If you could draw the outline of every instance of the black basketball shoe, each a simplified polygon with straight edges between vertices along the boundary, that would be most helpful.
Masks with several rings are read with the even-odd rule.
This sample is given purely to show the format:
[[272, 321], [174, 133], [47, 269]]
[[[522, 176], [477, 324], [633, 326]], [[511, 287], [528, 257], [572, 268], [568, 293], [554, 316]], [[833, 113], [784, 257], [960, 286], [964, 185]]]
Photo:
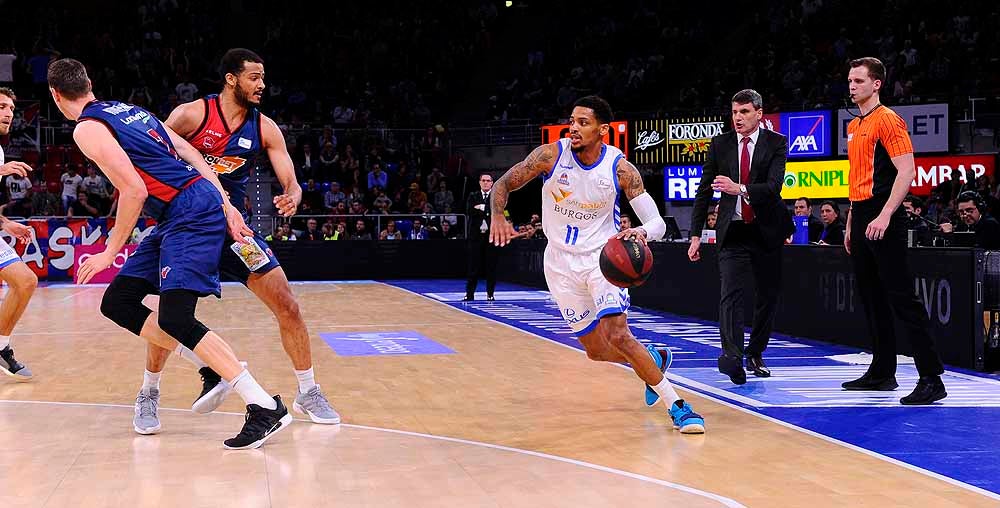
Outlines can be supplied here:
[[226, 449], [254, 449], [260, 447], [266, 441], [275, 434], [289, 426], [293, 419], [283, 404], [279, 395], [273, 397], [277, 405], [276, 409], [270, 410], [263, 408], [256, 404], [248, 404], [244, 427], [238, 435], [223, 442]]

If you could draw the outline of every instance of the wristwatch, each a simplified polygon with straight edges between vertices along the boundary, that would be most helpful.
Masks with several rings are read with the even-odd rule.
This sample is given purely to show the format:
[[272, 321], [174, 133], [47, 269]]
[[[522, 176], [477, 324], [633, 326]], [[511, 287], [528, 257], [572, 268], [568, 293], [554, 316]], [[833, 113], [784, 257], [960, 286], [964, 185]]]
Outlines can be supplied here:
[[744, 198], [748, 198], [748, 192], [746, 186], [741, 184], [739, 187], [740, 193], [740, 195], [744, 197]]

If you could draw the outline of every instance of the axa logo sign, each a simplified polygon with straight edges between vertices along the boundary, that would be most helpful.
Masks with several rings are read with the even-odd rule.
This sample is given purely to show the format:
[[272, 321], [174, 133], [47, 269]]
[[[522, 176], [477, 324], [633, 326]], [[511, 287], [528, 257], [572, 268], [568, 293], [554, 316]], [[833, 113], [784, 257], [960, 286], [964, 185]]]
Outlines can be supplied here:
[[830, 156], [832, 149], [831, 142], [831, 112], [827, 110], [780, 114], [782, 131], [788, 138], [789, 145], [788, 158]]

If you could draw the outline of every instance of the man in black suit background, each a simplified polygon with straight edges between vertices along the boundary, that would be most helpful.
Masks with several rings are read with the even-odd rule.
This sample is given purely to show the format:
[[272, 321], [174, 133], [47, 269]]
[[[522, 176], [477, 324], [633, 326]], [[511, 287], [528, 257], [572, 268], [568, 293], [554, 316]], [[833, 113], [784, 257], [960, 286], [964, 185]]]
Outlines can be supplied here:
[[[720, 332], [723, 352], [718, 361], [719, 370], [738, 385], [747, 382], [742, 360], [746, 356], [746, 369], [759, 377], [769, 377], [770, 373], [762, 358], [772, 329], [781, 282], [781, 250], [785, 240], [794, 232], [792, 219], [780, 195], [785, 169], [787, 150], [787, 137], [759, 127], [762, 116], [762, 98], [756, 91], [748, 89], [739, 92], [732, 98], [732, 119], [735, 132], [727, 132], [714, 137], [710, 145], [693, 208], [689, 257], [692, 262], [700, 259], [700, 237], [713, 191], [722, 191], [716, 227], [721, 281], [720, 316]], [[744, 295], [749, 274], [754, 278], [756, 289], [753, 321], [749, 345], [744, 349]]]
[[496, 269], [498, 257], [498, 247], [493, 246], [488, 240], [491, 215], [489, 196], [493, 183], [491, 174], [483, 173], [479, 179], [480, 191], [473, 191], [468, 197], [466, 203], [466, 212], [469, 218], [468, 227], [469, 231], [468, 248], [468, 276], [466, 286], [466, 295], [463, 301], [474, 301], [475, 290], [480, 277], [486, 278], [487, 300], [493, 302], [496, 283]]

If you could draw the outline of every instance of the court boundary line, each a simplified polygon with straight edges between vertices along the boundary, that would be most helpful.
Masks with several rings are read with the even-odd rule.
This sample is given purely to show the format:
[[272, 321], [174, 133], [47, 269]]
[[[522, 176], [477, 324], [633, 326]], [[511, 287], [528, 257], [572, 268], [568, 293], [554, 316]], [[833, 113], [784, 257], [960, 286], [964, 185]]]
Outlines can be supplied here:
[[[664, 487], [716, 501], [729, 508], [747, 508], [742, 503], [721, 495], [680, 484], [606, 466], [546, 453], [484, 442], [417, 432], [356, 424], [341, 423], [329, 427], [335, 426], [410, 436], [474, 446], [520, 454], [555, 461], [654, 484]], [[134, 405], [119, 404], [54, 401], [19, 400], [0, 399], [0, 404], [18, 404], [72, 406], [123, 409], [134, 409]], [[184, 413], [194, 413], [191, 409], [159, 407], [160, 410]], [[229, 416], [245, 416], [242, 413], [216, 411], [209, 413]], [[309, 419], [293, 417], [293, 421], [313, 424]]]
[[[830, 443], [838, 445], [866, 455], [945, 482], [952, 485], [996, 500], [1000, 500], [1000, 494], [952, 478], [849, 443], [784, 421], [735, 404], [711, 392], [705, 393], [681, 383], [681, 387], [728, 407], [760, 418], [790, 429], [795, 430]], [[406, 288], [383, 282], [383, 284], [417, 296], [427, 300], [483, 319], [509, 328], [566, 348], [581, 354], [586, 354], [584, 351], [537, 334], [494, 319], [467, 311], [457, 306], [431, 298]], [[611, 362], [601, 362], [609, 363], [623, 369], [632, 370], [624, 365]], [[672, 380], [680, 375], [667, 376]]]

